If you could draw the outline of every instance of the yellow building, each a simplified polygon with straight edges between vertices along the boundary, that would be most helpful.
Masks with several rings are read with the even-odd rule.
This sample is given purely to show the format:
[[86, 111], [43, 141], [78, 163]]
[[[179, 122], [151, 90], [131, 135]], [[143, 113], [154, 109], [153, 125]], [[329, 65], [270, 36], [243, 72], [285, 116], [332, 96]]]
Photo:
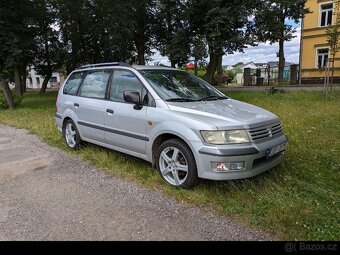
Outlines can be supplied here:
[[[334, 1], [326, 0], [307, 0], [306, 7], [312, 12], [305, 16], [302, 26], [301, 64], [301, 71], [302, 83], [306, 84], [319, 83], [323, 83], [325, 75], [325, 66], [329, 57], [329, 45], [327, 42], [326, 28], [335, 23], [336, 19], [334, 15]], [[340, 82], [340, 54], [338, 53], [335, 59], [335, 70], [334, 77], [336, 77], [335, 82]]]

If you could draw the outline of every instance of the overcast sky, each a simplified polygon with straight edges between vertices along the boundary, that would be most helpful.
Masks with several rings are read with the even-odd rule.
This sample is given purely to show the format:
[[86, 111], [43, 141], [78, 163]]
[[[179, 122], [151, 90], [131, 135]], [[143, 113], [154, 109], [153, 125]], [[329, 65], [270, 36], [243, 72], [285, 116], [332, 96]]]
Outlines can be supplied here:
[[[247, 63], [252, 61], [256, 63], [266, 63], [270, 61], [278, 61], [277, 52], [279, 51], [279, 47], [277, 43], [272, 45], [268, 43], [262, 43], [255, 47], [251, 47], [244, 49], [244, 53], [236, 53], [229, 55], [223, 57], [223, 65], [233, 65], [239, 62]], [[299, 63], [300, 40], [300, 36], [301, 32], [299, 25], [295, 24], [294, 28], [297, 27], [297, 31], [296, 36], [293, 40], [289, 42], [285, 42], [285, 56], [287, 62]], [[165, 65], [171, 65], [167, 57], [163, 57], [158, 52], [152, 56], [152, 61], [148, 62], [152, 66], [155, 62], [159, 62]]]

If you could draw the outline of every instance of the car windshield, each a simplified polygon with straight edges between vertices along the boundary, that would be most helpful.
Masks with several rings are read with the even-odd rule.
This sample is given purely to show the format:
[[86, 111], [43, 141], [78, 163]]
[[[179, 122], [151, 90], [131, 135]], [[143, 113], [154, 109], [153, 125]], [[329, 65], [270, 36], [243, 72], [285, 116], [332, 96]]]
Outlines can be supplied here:
[[183, 71], [163, 70], [146, 70], [141, 72], [144, 77], [151, 85], [156, 92], [163, 100], [171, 102], [186, 102], [211, 100], [215, 100], [228, 99], [221, 92], [214, 88], [206, 82], [199, 78]]

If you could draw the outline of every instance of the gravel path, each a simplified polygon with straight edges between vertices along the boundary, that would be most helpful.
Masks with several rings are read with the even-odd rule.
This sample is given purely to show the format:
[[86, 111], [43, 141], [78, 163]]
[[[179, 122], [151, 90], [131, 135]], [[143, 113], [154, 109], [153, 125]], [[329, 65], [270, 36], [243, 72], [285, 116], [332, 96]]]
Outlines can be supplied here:
[[[259, 231], [250, 229], [235, 222], [202, 210], [194, 206], [178, 202], [155, 191], [150, 191], [134, 183], [108, 174], [103, 171], [99, 170], [80, 159], [48, 145], [26, 131], [0, 125], [0, 240], [271, 240], [271, 237]], [[21, 155], [18, 161], [15, 156], [15, 152]]]

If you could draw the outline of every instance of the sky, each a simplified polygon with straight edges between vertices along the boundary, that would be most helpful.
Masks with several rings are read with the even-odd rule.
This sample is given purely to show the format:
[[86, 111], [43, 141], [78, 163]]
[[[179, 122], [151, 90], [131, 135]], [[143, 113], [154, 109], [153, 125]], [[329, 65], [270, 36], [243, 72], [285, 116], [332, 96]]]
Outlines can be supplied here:
[[[235, 53], [231, 55], [227, 55], [223, 57], [223, 65], [233, 65], [239, 62], [248, 63], [246, 62], [262, 63], [266, 63], [270, 61], [278, 61], [277, 53], [279, 49], [278, 43], [270, 45], [269, 43], [262, 43], [257, 46], [244, 49], [244, 53]], [[285, 55], [286, 61], [298, 64], [299, 63], [300, 41], [301, 30], [299, 24], [294, 24], [294, 28], [295, 26], [297, 31], [295, 34], [296, 37], [289, 42], [285, 42]], [[158, 62], [165, 65], [170, 65], [168, 58], [160, 55], [157, 51], [156, 54], [152, 56], [152, 61], [148, 61], [151, 66]]]

